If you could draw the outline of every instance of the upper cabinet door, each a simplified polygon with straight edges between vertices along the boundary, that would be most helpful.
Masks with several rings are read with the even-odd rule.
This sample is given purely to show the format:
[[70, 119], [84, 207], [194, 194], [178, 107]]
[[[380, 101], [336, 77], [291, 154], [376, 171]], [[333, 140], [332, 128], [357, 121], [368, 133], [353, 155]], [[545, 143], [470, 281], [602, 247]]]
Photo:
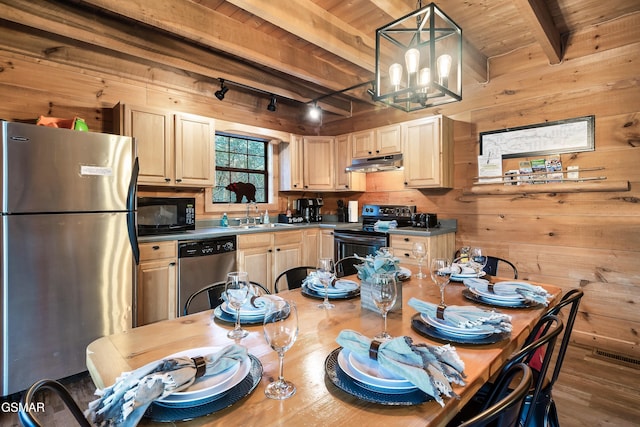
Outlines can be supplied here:
[[404, 145], [403, 161], [404, 165], [404, 185], [408, 188], [453, 188], [453, 144], [452, 125], [450, 119], [440, 116], [430, 117], [430, 118], [413, 121], [403, 125]]
[[366, 177], [364, 173], [348, 172], [345, 170], [347, 166], [350, 166], [352, 162], [352, 158], [351, 135], [349, 134], [337, 136], [335, 139], [335, 174], [335, 190], [340, 191], [366, 191]]
[[374, 129], [375, 131], [376, 153], [380, 155], [388, 155], [401, 153], [402, 148], [401, 125], [397, 124]]
[[334, 137], [303, 137], [304, 177], [304, 190], [333, 190], [334, 186], [335, 167], [334, 158]]
[[370, 157], [376, 155], [375, 140], [375, 134], [374, 130], [367, 130], [365, 131], [355, 132], [351, 135], [352, 141], [352, 158], [365, 158]]
[[140, 170], [139, 173], [138, 184], [145, 185], [164, 185], [172, 183], [174, 174], [173, 153], [173, 119], [172, 114], [164, 110], [146, 107], [119, 104], [114, 113], [116, 127], [115, 131], [122, 135], [130, 136], [136, 138]]
[[175, 181], [177, 185], [183, 185], [209, 187], [214, 185], [215, 145], [215, 120], [206, 117], [184, 114], [175, 114]]
[[303, 191], [303, 155], [302, 136], [291, 134], [289, 142], [283, 142], [279, 144], [280, 172], [280, 191]]

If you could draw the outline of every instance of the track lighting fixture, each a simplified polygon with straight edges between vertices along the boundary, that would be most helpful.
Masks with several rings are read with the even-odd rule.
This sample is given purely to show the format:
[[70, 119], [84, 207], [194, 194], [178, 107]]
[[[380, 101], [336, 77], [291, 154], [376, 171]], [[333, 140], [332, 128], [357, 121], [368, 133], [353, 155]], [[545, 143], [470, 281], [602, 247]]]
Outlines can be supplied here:
[[271, 112], [275, 112], [277, 108], [276, 105], [276, 97], [275, 95], [271, 95], [271, 99], [270, 102], [267, 107], [267, 110]]
[[224, 85], [224, 80], [222, 79], [220, 79], [221, 87], [220, 85], [220, 90], [216, 91], [215, 93], [215, 97], [221, 101], [224, 99], [226, 93], [228, 92], [229, 88]]

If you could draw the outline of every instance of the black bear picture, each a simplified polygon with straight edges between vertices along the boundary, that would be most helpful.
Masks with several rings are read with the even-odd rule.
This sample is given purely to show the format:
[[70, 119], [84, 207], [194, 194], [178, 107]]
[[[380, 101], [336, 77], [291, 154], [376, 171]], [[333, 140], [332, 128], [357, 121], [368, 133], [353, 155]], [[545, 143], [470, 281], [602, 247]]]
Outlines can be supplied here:
[[235, 193], [236, 197], [235, 203], [241, 203], [243, 198], [246, 197], [247, 203], [252, 202], [256, 202], [255, 193], [256, 195], [256, 189], [254, 185], [250, 183], [240, 182], [230, 183], [230, 184], [226, 186], [226, 189], [230, 191]]

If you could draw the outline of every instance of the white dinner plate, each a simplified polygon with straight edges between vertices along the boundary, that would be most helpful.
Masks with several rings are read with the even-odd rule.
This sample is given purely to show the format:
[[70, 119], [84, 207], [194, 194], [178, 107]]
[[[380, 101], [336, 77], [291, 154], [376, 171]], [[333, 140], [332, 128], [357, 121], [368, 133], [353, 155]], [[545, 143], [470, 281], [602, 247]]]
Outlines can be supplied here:
[[[475, 278], [478, 276], [474, 273], [460, 273], [456, 274], [453, 274], [450, 276], [451, 280], [457, 281], [461, 281], [468, 278]], [[483, 271], [480, 273], [480, 277], [484, 277], [487, 273]]]
[[[206, 375], [199, 378], [188, 388], [171, 394], [157, 401], [166, 405], [177, 404], [182, 404], [208, 398], [217, 394], [220, 394], [230, 389], [240, 383], [246, 376], [251, 368], [251, 362], [248, 356], [241, 360], [241, 362], [222, 372], [215, 375]], [[164, 358], [169, 359], [175, 357], [193, 357], [202, 356], [220, 351], [225, 347], [201, 347], [175, 353]]]
[[[337, 359], [340, 368], [349, 376], [355, 380], [386, 393], [404, 393], [411, 390], [418, 389], [415, 385], [408, 381], [403, 379], [394, 379], [384, 378], [380, 372], [378, 363], [372, 360], [370, 364], [366, 362], [362, 362], [362, 359], [355, 359], [349, 350], [343, 348], [340, 352]], [[360, 369], [356, 369], [352, 362], [354, 360]], [[393, 374], [385, 372], [384, 376], [393, 375]], [[376, 366], [374, 367], [368, 367], [367, 365]]]
[[[328, 286], [327, 291], [328, 295], [345, 295], [358, 289], [359, 285], [355, 282], [350, 280], [342, 279], [338, 279], [333, 286]], [[319, 294], [324, 295], [325, 291], [324, 287], [315, 281], [311, 283], [311, 289]]]
[[462, 328], [451, 325], [439, 319], [435, 318], [421, 312], [421, 319], [427, 324], [439, 330], [440, 332], [458, 337], [479, 338], [487, 337], [495, 332], [493, 327], [489, 325], [485, 325], [481, 327], [467, 328]]

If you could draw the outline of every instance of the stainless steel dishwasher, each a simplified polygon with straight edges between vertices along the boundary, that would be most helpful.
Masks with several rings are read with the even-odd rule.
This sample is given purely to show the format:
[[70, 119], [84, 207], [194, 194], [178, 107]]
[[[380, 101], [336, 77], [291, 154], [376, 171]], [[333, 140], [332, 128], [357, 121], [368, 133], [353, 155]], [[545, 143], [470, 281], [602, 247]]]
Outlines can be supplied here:
[[[205, 240], [181, 241], [178, 245], [178, 314], [182, 316], [185, 303], [191, 294], [208, 285], [216, 282], [226, 280], [227, 273], [236, 270], [236, 236], [223, 236]], [[207, 297], [196, 298], [190, 306], [189, 313], [210, 309]]]

